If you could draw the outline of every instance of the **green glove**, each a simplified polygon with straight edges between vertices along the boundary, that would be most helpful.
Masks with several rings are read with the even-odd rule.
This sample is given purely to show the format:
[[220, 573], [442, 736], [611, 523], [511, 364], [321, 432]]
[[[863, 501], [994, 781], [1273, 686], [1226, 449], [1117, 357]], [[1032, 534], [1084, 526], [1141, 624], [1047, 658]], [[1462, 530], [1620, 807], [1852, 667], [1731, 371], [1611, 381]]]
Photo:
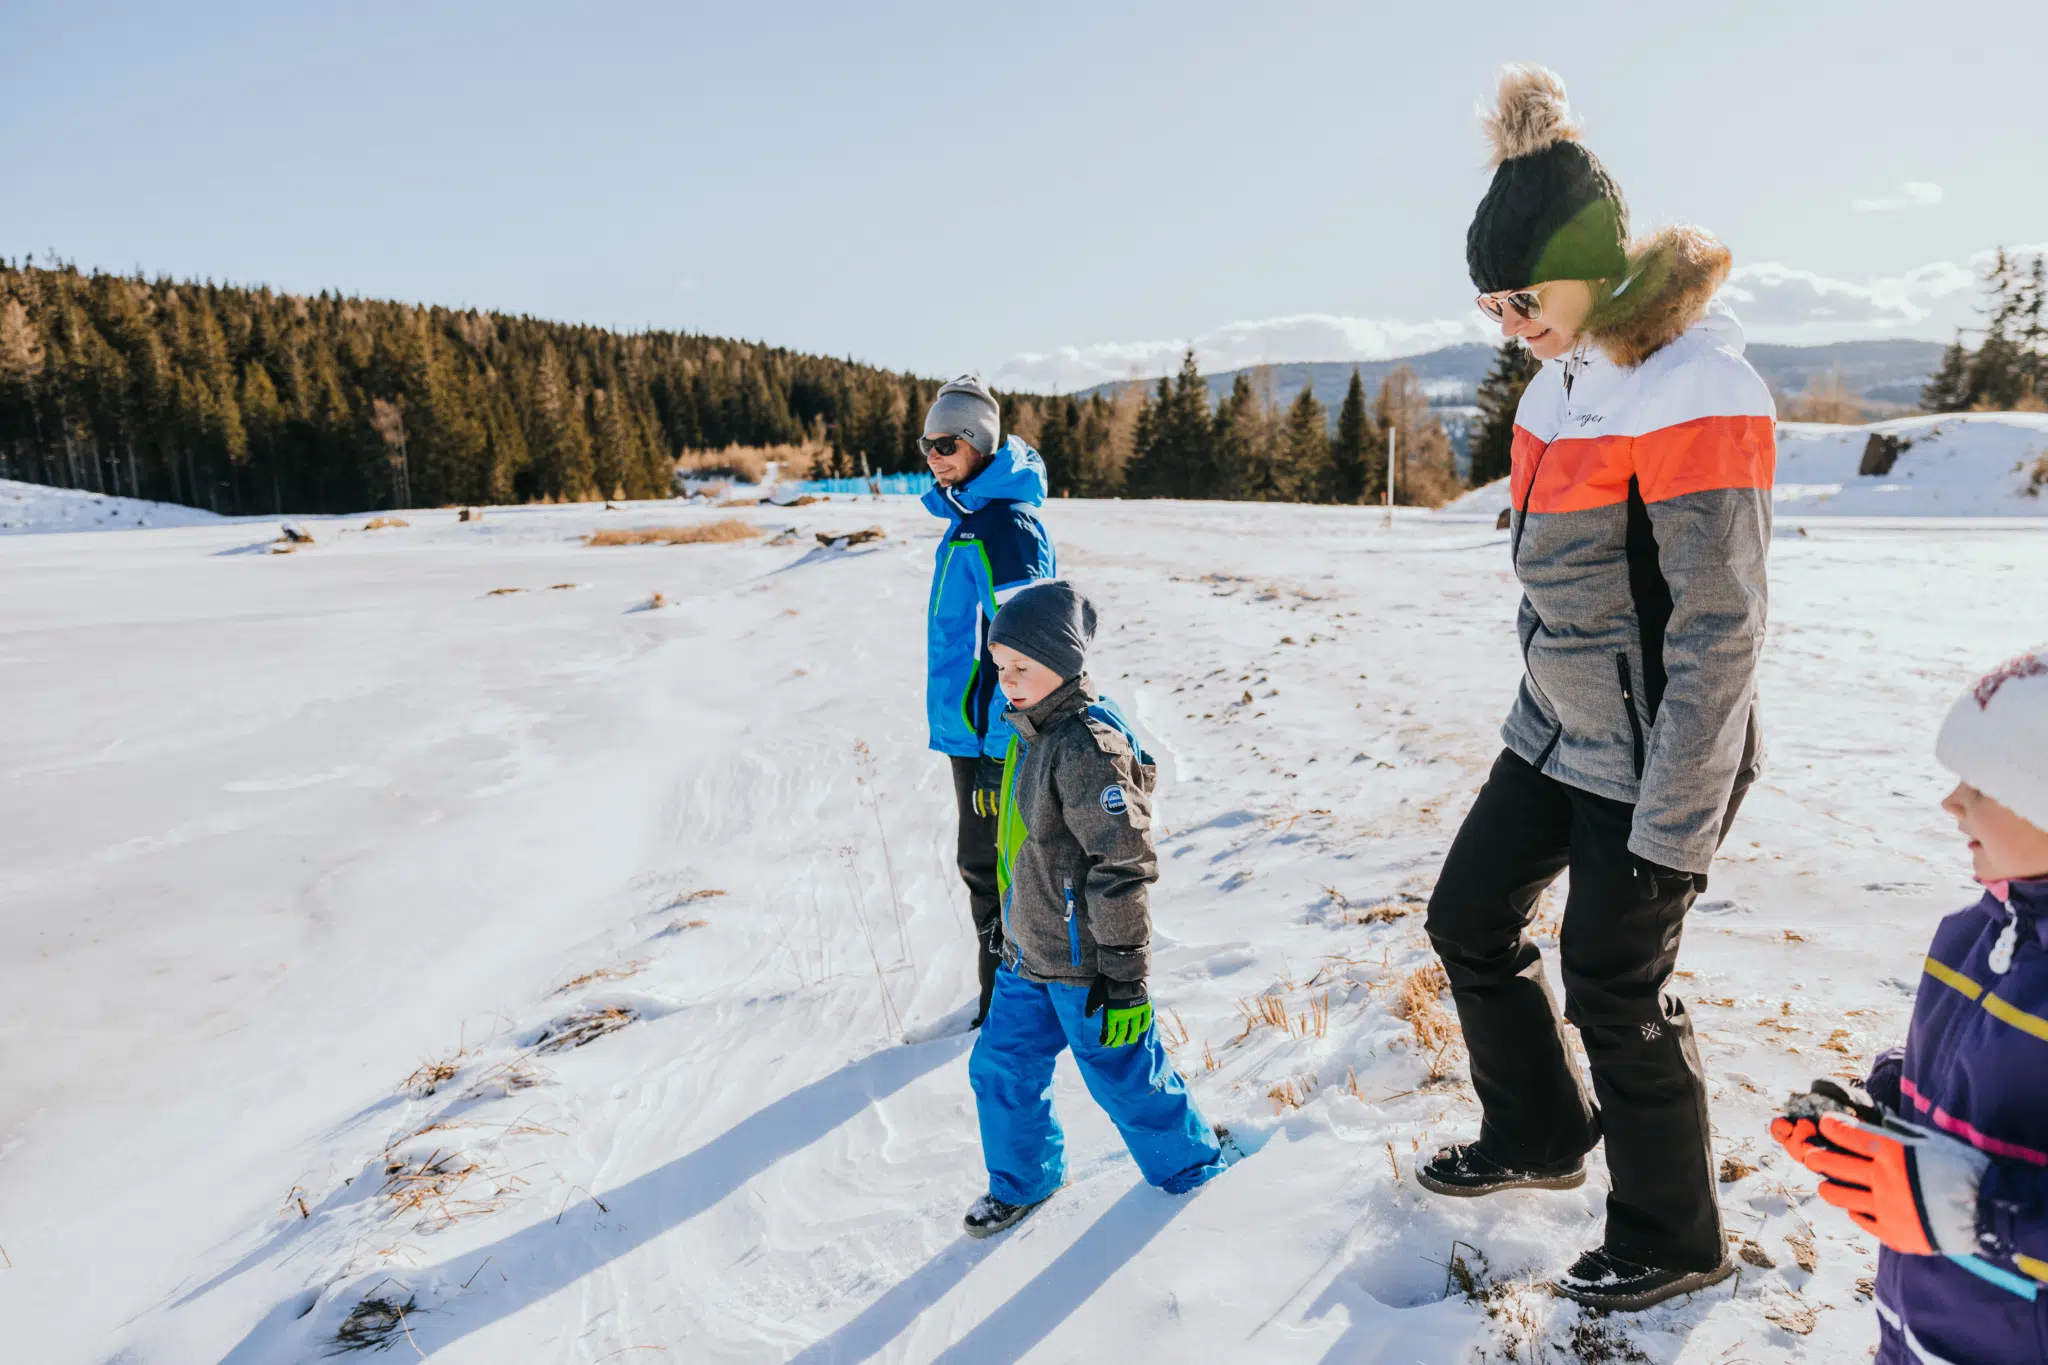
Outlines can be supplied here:
[[[1100, 1009], [1104, 1014], [1099, 1043], [1105, 1047], [1125, 1047], [1141, 1042], [1153, 1025], [1153, 1009], [1142, 983], [1116, 983], [1099, 974], [1091, 985], [1084, 1009], [1084, 1017], [1091, 1017]], [[1135, 998], [1111, 1000], [1109, 992], [1115, 986], [1121, 995], [1136, 991]]]

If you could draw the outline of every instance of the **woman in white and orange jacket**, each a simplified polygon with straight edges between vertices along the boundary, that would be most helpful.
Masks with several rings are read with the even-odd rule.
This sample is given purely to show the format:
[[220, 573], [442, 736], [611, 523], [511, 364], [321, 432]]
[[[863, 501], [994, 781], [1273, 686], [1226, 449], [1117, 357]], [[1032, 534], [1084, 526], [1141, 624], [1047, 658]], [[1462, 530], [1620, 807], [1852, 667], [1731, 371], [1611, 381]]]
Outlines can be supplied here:
[[[1537, 67], [1504, 72], [1498, 109], [1488, 120], [1498, 170], [1468, 234], [1468, 263], [1484, 309], [1545, 364], [1520, 400], [1513, 446], [1510, 555], [1524, 592], [1517, 619], [1526, 673], [1503, 730], [1505, 746], [1451, 850], [1430, 903], [1427, 925], [1454, 992], [1484, 1113], [1478, 1140], [1446, 1148], [1417, 1173], [1429, 1189], [1469, 1197], [1512, 1188], [1573, 1188], [1584, 1181], [1583, 1156], [1604, 1137], [1610, 1180], [1605, 1238], [1556, 1281], [1558, 1293], [1599, 1308], [1631, 1311], [1713, 1283], [1731, 1273], [1715, 1195], [1704, 1081], [1684, 1004], [1667, 993], [1685, 915], [1761, 761], [1754, 684], [1765, 624], [1775, 445], [1773, 399], [1744, 357], [1740, 325], [1716, 297], [1731, 255], [1704, 231], [1672, 228], [1630, 245], [1622, 191], [1579, 138], [1557, 77]], [[1579, 1030], [1592, 1071], [1590, 1088], [1573, 1065], [1527, 924], [1537, 895], [1565, 869], [1572, 875], [1559, 944], [1568, 1018]]]

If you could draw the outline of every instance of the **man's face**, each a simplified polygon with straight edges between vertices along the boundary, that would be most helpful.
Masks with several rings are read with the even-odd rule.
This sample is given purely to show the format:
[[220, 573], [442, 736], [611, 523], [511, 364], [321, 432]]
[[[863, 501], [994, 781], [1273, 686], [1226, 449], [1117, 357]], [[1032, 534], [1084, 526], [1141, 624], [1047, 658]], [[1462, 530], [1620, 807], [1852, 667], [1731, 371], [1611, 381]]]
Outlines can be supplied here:
[[[943, 436], [927, 437], [923, 445], [928, 466], [939, 483], [949, 487], [959, 487], [972, 478], [983, 458], [973, 445], [963, 438]], [[951, 454], [944, 453], [949, 447]]]

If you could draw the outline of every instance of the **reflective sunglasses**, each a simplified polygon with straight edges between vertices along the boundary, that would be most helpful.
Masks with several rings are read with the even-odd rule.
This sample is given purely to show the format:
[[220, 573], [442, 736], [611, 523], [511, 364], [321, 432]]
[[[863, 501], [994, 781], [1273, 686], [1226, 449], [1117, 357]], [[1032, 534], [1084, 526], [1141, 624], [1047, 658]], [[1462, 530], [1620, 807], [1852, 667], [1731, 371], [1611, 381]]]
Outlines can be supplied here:
[[962, 442], [961, 438], [948, 434], [944, 435], [919, 437], [918, 446], [921, 452], [928, 457], [935, 453], [942, 458], [953, 458]]
[[1530, 289], [1502, 291], [1477, 296], [1475, 301], [1480, 310], [1495, 321], [1503, 320], [1510, 308], [1524, 320], [1534, 321], [1540, 318], [1542, 309], [1541, 290], [1546, 286], [1539, 286]]

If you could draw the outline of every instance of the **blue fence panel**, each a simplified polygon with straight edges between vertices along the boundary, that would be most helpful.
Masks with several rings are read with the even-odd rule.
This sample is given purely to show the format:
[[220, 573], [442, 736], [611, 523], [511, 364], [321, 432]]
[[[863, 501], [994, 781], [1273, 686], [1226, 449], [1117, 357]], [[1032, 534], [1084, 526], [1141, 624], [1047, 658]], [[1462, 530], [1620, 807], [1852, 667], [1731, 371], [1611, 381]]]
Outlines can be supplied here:
[[920, 496], [934, 487], [935, 479], [929, 472], [880, 475], [872, 481], [858, 477], [811, 480], [798, 484], [797, 488], [802, 494], [819, 495], [825, 494], [864, 495], [878, 491], [885, 494]]

